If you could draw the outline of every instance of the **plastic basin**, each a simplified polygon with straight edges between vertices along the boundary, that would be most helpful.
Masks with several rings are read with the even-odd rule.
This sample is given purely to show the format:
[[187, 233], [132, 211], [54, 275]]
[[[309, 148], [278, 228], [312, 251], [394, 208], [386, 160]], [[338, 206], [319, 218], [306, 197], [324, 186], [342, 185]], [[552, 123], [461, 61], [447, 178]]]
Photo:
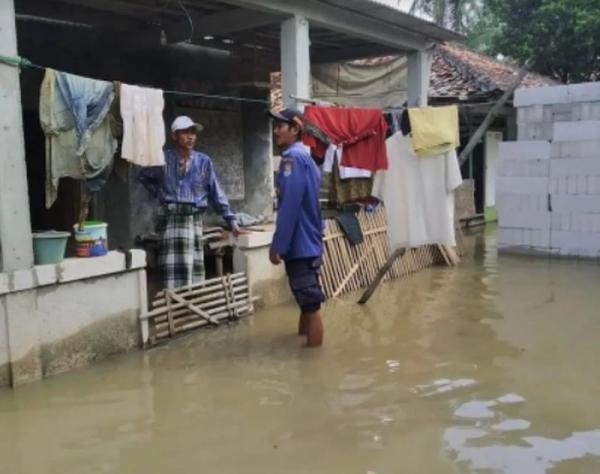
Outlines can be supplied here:
[[45, 231], [41, 232], [33, 232], [33, 244], [35, 265], [39, 265], [54, 264], [62, 262], [64, 259], [67, 241], [71, 234], [67, 232], [51, 231]]

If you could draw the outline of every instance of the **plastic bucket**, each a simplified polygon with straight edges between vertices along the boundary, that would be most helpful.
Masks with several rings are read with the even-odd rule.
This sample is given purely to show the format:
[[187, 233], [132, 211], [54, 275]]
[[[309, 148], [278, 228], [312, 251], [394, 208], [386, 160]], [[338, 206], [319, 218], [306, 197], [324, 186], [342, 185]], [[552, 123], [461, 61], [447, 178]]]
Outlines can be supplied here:
[[81, 232], [79, 229], [79, 224], [73, 225], [76, 245], [76, 256], [85, 258], [90, 257], [97, 257], [106, 255], [108, 251], [107, 230], [108, 224], [97, 221], [86, 221], [84, 224], [84, 228]]
[[56, 264], [62, 262], [64, 258], [68, 237], [69, 238], [71, 234], [67, 232], [49, 231], [45, 231], [41, 232], [33, 232], [33, 240], [34, 260], [36, 265]]

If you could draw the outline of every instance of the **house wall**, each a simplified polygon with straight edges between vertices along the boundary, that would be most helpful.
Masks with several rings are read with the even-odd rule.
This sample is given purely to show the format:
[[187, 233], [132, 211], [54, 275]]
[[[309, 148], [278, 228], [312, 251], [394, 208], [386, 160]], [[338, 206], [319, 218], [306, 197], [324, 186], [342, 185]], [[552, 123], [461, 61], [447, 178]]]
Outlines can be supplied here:
[[125, 270], [123, 254], [111, 253], [107, 256], [85, 261], [70, 259], [58, 265], [47, 265], [9, 274], [0, 274], [0, 386], [17, 385], [44, 377], [84, 366], [112, 355], [125, 352], [139, 347], [141, 338], [139, 316], [146, 307], [146, 291], [145, 260], [143, 252], [137, 251], [133, 257], [133, 267]]
[[[262, 74], [251, 64], [243, 63], [236, 59], [189, 46], [163, 47], [157, 42], [145, 48], [130, 45], [120, 37], [115, 37], [99, 31], [20, 21], [18, 25], [19, 53], [35, 63], [86, 76], [162, 88], [166, 90], [187, 90], [235, 96], [247, 94], [266, 101], [269, 90], [250, 86], [242, 92], [237, 84], [244, 84], [250, 80], [260, 80]], [[272, 184], [264, 179], [271, 176], [270, 149], [266, 146], [270, 140], [270, 124], [264, 112], [267, 104], [252, 104], [248, 107], [233, 101], [210, 100], [205, 98], [167, 95], [164, 115], [167, 128], [174, 115], [182, 113], [196, 118], [207, 127], [199, 139], [198, 149], [208, 153], [213, 160], [219, 178], [235, 209], [252, 213], [271, 211]], [[69, 230], [78, 213], [78, 189], [63, 179], [58, 201], [50, 211], [44, 210], [44, 140], [38, 117], [39, 88], [43, 77], [43, 71], [25, 70], [21, 76], [26, 124], [25, 131], [33, 227]], [[116, 169], [109, 182], [93, 201], [93, 217], [109, 222], [109, 245], [113, 248], [134, 246], [135, 237], [153, 232], [157, 203], [137, 181], [138, 170], [116, 158]], [[210, 214], [206, 222], [221, 221]], [[269, 77], [264, 73], [265, 83]]]
[[574, 85], [522, 90], [517, 91], [515, 98], [519, 121], [519, 141], [502, 143], [497, 184], [497, 204], [499, 215], [498, 243], [500, 250], [582, 257], [600, 257], [600, 82]]
[[[270, 121], [265, 113], [265, 106], [259, 103], [243, 103], [242, 108], [244, 171], [245, 183], [245, 200], [239, 204], [239, 209], [252, 215], [273, 216], [274, 183], [273, 178], [273, 156], [272, 131]], [[264, 99], [267, 91], [246, 89], [242, 91], [245, 97]]]
[[9, 343], [6, 310], [6, 303], [2, 297], [0, 297], [0, 387], [6, 386], [10, 384], [11, 377], [10, 372], [10, 364]]

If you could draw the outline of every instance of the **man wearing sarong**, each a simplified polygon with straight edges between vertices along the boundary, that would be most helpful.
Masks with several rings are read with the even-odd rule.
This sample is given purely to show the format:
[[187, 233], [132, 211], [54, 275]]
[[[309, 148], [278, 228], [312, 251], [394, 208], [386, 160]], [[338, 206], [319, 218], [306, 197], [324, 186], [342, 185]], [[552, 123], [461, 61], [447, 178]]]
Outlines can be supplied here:
[[159, 245], [158, 263], [165, 288], [176, 288], [203, 281], [205, 277], [204, 254], [202, 239], [202, 216], [210, 205], [226, 222], [229, 229], [237, 236], [240, 232], [227, 198], [217, 178], [211, 159], [206, 155], [194, 149], [197, 141], [197, 136], [203, 129], [202, 125], [194, 123], [187, 115], [175, 118], [171, 128], [175, 148], [165, 150], [165, 166], [144, 168], [140, 174], [140, 180], [152, 195], [158, 199], [161, 205], [156, 228], [160, 240]]

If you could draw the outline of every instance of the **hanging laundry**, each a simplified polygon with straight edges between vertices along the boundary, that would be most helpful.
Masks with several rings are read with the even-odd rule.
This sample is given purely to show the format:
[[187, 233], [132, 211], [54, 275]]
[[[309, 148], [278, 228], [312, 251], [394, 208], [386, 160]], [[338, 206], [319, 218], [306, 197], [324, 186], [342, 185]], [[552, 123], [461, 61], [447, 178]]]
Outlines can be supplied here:
[[347, 167], [340, 165], [343, 154], [343, 146], [338, 146], [331, 144], [327, 149], [323, 165], [323, 171], [327, 173], [331, 173], [335, 164], [339, 167], [339, 175], [342, 180], [356, 178], [372, 178], [372, 173], [370, 170]]
[[114, 97], [113, 84], [46, 69], [40, 92], [40, 122], [46, 137], [46, 205], [49, 209], [57, 198], [59, 179], [63, 177], [90, 180], [90, 191], [97, 191], [107, 180], [107, 171], [111, 167], [117, 144], [112, 135], [107, 115]]
[[408, 135], [412, 133], [412, 131], [408, 109], [404, 109], [404, 110], [401, 115], [400, 120], [400, 130], [404, 136]]
[[[344, 147], [340, 164], [345, 167], [356, 168], [373, 171], [387, 169], [388, 164], [385, 143], [387, 124], [380, 109], [346, 108], [310, 106], [305, 108], [304, 118], [305, 122], [309, 122], [320, 129], [331, 139], [333, 144]], [[319, 158], [325, 158], [329, 144], [323, 142], [311, 135], [305, 134], [303, 138], [304, 143], [311, 147], [311, 154]]]
[[384, 202], [388, 221], [388, 236], [392, 250], [403, 247], [417, 247], [430, 244], [456, 245], [454, 221], [454, 191], [462, 182], [457, 156], [454, 150], [436, 156], [418, 157], [414, 151], [411, 137], [398, 133], [386, 140], [390, 164], [388, 171], [376, 173], [373, 186], [373, 195]]
[[332, 172], [326, 175], [329, 177], [328, 185], [329, 191], [329, 201], [339, 206], [346, 203], [369, 200], [371, 194], [373, 182], [373, 178], [363, 178], [341, 179], [339, 166], [334, 166]]
[[307, 134], [317, 139], [327, 145], [331, 145], [333, 142], [331, 138], [323, 131], [314, 124], [310, 122], [304, 121], [302, 130], [304, 134]]
[[384, 117], [388, 125], [388, 130], [386, 135], [386, 139], [390, 137], [401, 130], [401, 123], [402, 111], [397, 111], [393, 110], [384, 114]]
[[120, 95], [121, 83], [117, 81], [113, 81], [114, 95], [114, 99], [109, 111], [108, 116], [112, 132], [114, 137], [121, 139], [123, 135], [123, 124], [121, 116], [120, 107]]
[[442, 154], [455, 149], [460, 145], [460, 134], [458, 108], [455, 104], [454, 106], [436, 107], [409, 108], [408, 112], [410, 120], [410, 125], [412, 129], [412, 136], [415, 153], [420, 156], [428, 156]]
[[[123, 132], [123, 123], [120, 110], [120, 94], [121, 84], [118, 80], [113, 82], [115, 93], [115, 98], [108, 114], [108, 118], [113, 136], [117, 139], [119, 144], [117, 151], [118, 156], [121, 156], [121, 150], [120, 143], [122, 142]], [[128, 162], [122, 159], [114, 161], [114, 175], [119, 178], [121, 182], [125, 183], [128, 182], [130, 166]]]
[[75, 128], [78, 138], [77, 154], [81, 157], [89, 143], [92, 132], [101, 124], [109, 111], [114, 98], [114, 89], [111, 83], [83, 77], [58, 71], [56, 77], [57, 84], [65, 103], [73, 115]]
[[165, 166], [163, 147], [166, 141], [165, 127], [163, 119], [164, 99], [162, 90], [121, 84], [120, 93], [120, 105], [123, 124], [123, 139], [121, 147], [121, 157], [133, 164], [144, 167], [157, 166]]
[[353, 245], [358, 245], [364, 241], [364, 236], [357, 215], [361, 208], [361, 204], [348, 204], [341, 207], [341, 208], [333, 217], [338, 223], [347, 240]]

